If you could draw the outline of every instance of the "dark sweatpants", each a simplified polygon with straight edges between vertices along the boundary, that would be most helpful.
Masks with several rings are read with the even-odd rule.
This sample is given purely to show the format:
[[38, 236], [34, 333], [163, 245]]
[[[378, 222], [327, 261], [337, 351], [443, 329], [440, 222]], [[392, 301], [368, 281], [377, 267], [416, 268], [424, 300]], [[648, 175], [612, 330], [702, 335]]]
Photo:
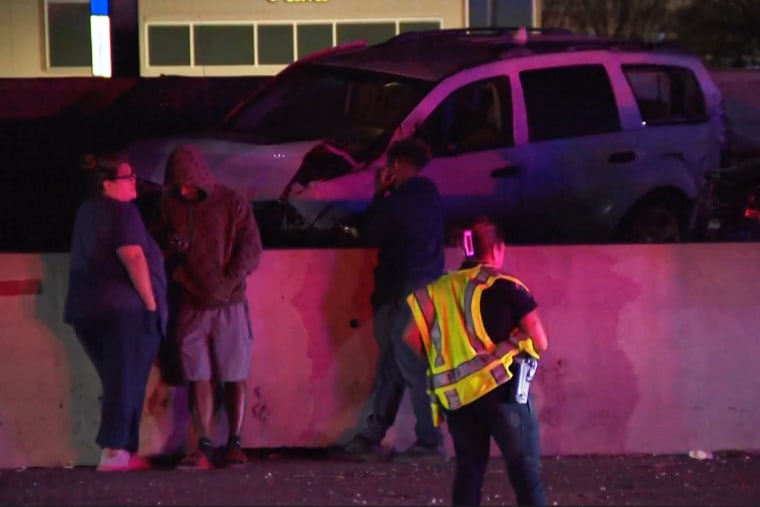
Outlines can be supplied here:
[[453, 492], [452, 505], [480, 505], [483, 481], [489, 459], [491, 436], [495, 440], [505, 461], [509, 477], [518, 505], [547, 505], [541, 476], [538, 420], [530, 404], [517, 404], [511, 400], [511, 391], [508, 383], [497, 388], [473, 402], [455, 411], [446, 411], [446, 422], [453, 441], [456, 457], [456, 468]]
[[160, 342], [159, 319], [157, 312], [136, 309], [114, 312], [78, 320], [73, 326], [79, 340], [93, 364], [100, 378], [102, 387], [101, 418], [96, 443], [102, 448], [125, 449], [133, 453], [138, 450], [140, 423], [148, 376]]

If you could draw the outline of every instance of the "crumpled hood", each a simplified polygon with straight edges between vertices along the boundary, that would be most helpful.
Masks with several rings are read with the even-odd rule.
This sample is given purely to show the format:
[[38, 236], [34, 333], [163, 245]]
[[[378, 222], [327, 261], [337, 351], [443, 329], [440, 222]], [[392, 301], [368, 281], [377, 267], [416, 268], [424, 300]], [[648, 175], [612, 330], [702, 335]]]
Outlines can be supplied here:
[[210, 194], [216, 184], [215, 178], [209, 169], [203, 156], [197, 148], [190, 144], [179, 144], [172, 152], [167, 162], [163, 185], [171, 187], [182, 185], [195, 187], [204, 192], [207, 197]]
[[175, 147], [181, 144], [193, 144], [202, 155], [209, 171], [217, 182], [240, 192], [249, 199], [259, 201], [278, 200], [288, 184], [298, 170], [306, 153], [320, 142], [318, 140], [276, 144], [256, 144], [210, 137], [188, 136], [184, 137], [158, 138], [137, 140], [129, 145], [124, 151], [137, 176], [143, 180], [163, 185], [168, 159]]

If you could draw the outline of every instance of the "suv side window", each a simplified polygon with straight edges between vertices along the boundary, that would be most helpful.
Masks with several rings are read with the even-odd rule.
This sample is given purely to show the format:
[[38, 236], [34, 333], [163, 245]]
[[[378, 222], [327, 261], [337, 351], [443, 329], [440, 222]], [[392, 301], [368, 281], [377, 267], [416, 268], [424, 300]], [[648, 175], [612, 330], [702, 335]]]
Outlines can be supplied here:
[[621, 130], [618, 108], [610, 80], [604, 65], [579, 65], [522, 71], [520, 77], [525, 99], [530, 141], [540, 141], [615, 132]]
[[456, 90], [440, 103], [419, 128], [417, 135], [428, 143], [434, 156], [445, 156], [510, 146], [514, 144], [511, 94], [509, 78], [504, 75], [471, 83]]
[[622, 68], [635, 96], [642, 120], [645, 124], [654, 125], [707, 121], [706, 109], [704, 97], [696, 78], [691, 70], [683, 67], [652, 65], [624, 65]]

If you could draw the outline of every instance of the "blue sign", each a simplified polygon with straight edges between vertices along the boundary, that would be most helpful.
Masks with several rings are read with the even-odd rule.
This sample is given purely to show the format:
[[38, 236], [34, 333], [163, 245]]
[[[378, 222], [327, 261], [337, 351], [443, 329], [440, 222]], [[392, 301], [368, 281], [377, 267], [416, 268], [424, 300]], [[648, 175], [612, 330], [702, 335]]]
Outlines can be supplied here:
[[91, 15], [98, 15], [109, 16], [109, 0], [90, 0]]

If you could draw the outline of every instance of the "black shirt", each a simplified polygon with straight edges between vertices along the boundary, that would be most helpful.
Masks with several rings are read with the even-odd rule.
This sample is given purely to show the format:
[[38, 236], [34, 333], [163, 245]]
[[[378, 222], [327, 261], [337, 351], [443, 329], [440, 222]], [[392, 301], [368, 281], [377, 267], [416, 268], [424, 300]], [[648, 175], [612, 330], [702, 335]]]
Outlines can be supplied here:
[[508, 339], [512, 330], [519, 325], [520, 320], [526, 315], [537, 308], [537, 303], [529, 292], [521, 285], [506, 279], [498, 279], [493, 285], [482, 292], [480, 303], [482, 317], [486, 331], [493, 342], [498, 343]]
[[419, 175], [404, 182], [388, 196], [375, 198], [368, 210], [368, 221], [364, 234], [371, 244], [379, 248], [377, 265], [374, 272], [375, 290], [372, 301], [376, 304], [386, 303], [395, 298], [400, 298], [440, 277], [444, 268], [444, 231], [442, 202], [437, 186], [429, 179]]

